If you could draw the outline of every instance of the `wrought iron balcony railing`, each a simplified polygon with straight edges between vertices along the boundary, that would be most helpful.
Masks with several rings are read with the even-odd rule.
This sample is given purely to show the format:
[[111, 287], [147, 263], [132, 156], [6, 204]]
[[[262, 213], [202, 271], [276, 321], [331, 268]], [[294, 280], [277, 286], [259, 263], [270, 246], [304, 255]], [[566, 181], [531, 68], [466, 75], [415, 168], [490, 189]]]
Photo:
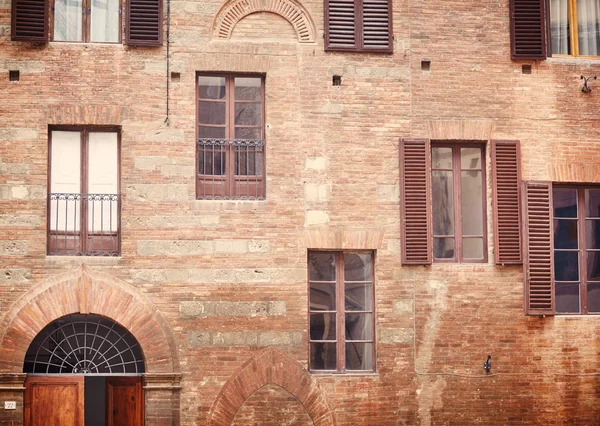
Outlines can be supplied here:
[[265, 140], [229, 139], [203, 139], [197, 140], [197, 172], [196, 199], [228, 199], [261, 200], [265, 198], [265, 164], [264, 160]]
[[119, 194], [50, 193], [48, 197], [48, 207], [49, 215], [47, 247], [48, 255], [93, 256], [120, 256], [120, 220], [121, 200]]

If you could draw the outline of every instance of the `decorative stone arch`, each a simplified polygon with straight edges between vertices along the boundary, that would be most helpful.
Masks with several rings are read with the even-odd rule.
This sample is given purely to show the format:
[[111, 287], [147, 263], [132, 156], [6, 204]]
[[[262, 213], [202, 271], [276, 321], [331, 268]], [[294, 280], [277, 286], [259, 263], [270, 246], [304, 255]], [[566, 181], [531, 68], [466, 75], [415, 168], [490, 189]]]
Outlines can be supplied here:
[[94, 313], [111, 319], [125, 328], [136, 338], [142, 349], [146, 366], [146, 373], [180, 373], [177, 348], [173, 337], [168, 325], [151, 301], [130, 285], [112, 276], [91, 269], [84, 264], [80, 269], [51, 278], [44, 283], [35, 287], [20, 298], [9, 310], [0, 324], [0, 330], [4, 330], [0, 338], [0, 363], [4, 372], [21, 373], [26, 352], [32, 340], [46, 325], [66, 315], [76, 313]]
[[284, 18], [292, 25], [295, 30], [300, 43], [313, 43], [316, 39], [316, 32], [314, 23], [307, 10], [297, 0], [228, 0], [221, 8], [215, 17], [213, 24], [213, 34], [214, 38], [228, 39], [230, 38], [234, 28], [239, 21], [250, 14], [261, 12], [269, 12], [274, 13]]
[[256, 391], [269, 384], [274, 384], [282, 388], [297, 398], [310, 416], [315, 426], [336, 426], [335, 418], [319, 385], [309, 373], [296, 361], [280, 351], [269, 348], [247, 361], [232, 377], [223, 387], [209, 413], [208, 426], [221, 426], [230, 425], [234, 419], [237, 412], [248, 398]]

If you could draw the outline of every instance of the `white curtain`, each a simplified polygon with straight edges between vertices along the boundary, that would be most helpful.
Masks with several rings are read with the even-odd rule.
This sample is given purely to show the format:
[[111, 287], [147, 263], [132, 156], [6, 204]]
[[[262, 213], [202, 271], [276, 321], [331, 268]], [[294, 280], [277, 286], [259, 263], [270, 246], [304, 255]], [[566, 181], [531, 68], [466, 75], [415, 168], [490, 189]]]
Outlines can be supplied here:
[[118, 42], [119, 32], [119, 0], [92, 0], [91, 17], [91, 42]]
[[599, 24], [600, 16], [600, 2], [597, 0], [578, 0], [577, 5], [577, 15], [579, 47], [579, 55], [584, 56], [599, 56], [600, 38]]
[[550, 7], [551, 32], [552, 48], [552, 53], [566, 55], [571, 54], [570, 49], [569, 6], [568, 8], [569, 0], [550, 0]]
[[54, 41], [82, 41], [82, 0], [56, 0], [54, 7]]

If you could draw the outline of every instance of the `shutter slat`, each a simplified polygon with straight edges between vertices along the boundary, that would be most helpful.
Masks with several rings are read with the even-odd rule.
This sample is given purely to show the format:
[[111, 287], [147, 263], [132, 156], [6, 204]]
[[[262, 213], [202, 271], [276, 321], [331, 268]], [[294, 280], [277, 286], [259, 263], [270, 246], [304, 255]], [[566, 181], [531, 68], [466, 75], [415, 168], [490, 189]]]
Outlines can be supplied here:
[[491, 144], [492, 156], [492, 178], [494, 214], [494, 239], [495, 245], [494, 256], [496, 265], [522, 265], [522, 257], [520, 215], [520, 148], [519, 141], [502, 141], [492, 140]]
[[409, 265], [420, 265], [431, 264], [432, 260], [431, 239], [430, 164], [430, 144], [428, 139], [403, 139], [400, 145], [400, 168], [401, 172], [400, 181], [402, 189], [401, 199], [402, 239], [402, 264]]
[[12, 0], [12, 18], [11, 39], [15, 41], [41, 42], [45, 44], [48, 40], [48, 6], [45, 0]]
[[326, 19], [328, 24], [327, 39], [327, 43], [329, 48], [344, 47], [342, 48], [356, 47], [356, 42], [355, 23], [356, 15], [355, 11], [354, 0], [329, 0]]
[[525, 308], [526, 314], [535, 315], [554, 315], [554, 289], [553, 240], [552, 193], [552, 186], [550, 182], [523, 182], [524, 210], [524, 267], [525, 289]]
[[547, 55], [546, 48], [546, 41], [545, 0], [510, 0], [511, 55], [513, 59], [526, 59], [530, 60], [545, 59]]
[[162, 0], [130, 0], [127, 4], [127, 14], [126, 43], [130, 45], [147, 46], [158, 46], [162, 45], [162, 25], [163, 21], [162, 10]]
[[363, 35], [362, 33], [364, 48], [388, 49], [391, 47], [390, 38], [390, 28], [389, 5], [388, 0], [363, 0]]

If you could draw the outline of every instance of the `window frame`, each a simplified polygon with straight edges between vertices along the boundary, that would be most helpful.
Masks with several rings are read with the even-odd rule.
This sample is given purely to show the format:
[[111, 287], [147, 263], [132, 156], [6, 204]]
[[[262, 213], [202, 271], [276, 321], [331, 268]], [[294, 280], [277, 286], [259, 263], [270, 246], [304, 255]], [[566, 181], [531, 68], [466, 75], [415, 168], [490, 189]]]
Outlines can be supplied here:
[[393, 17], [392, 0], [388, 0], [389, 40], [389, 47], [385, 48], [381, 48], [365, 47], [363, 33], [364, 26], [363, 7], [363, 0], [353, 0], [355, 17], [354, 21], [355, 41], [355, 47], [331, 47], [329, 41], [329, 0], [323, 0], [324, 4], [324, 50], [327, 52], [346, 52], [369, 53], [393, 53], [393, 43], [394, 39], [393, 30]]
[[541, 0], [546, 3], [547, 17], [546, 23], [547, 29], [547, 33], [546, 40], [547, 38], [549, 56], [556, 58], [571, 58], [594, 59], [599, 59], [600, 54], [596, 56], [584, 55], [579, 55], [579, 30], [577, 22], [577, 0], [568, 0], [569, 4], [568, 9], [568, 14], [570, 42], [569, 46], [572, 53], [570, 54], [554, 54], [552, 50], [552, 40], [551, 17], [551, 0]]
[[[261, 117], [260, 132], [263, 143], [262, 150], [262, 179], [263, 192], [262, 197], [252, 198], [250, 199], [262, 201], [266, 199], [266, 142], [266, 132], [265, 128], [266, 118], [266, 74], [262, 73], [211, 72], [196, 72], [195, 85], [195, 102], [196, 113], [195, 130], [196, 140], [199, 140], [200, 114], [199, 104], [201, 100], [199, 96], [198, 78], [202, 76], [211, 77], [225, 77], [225, 100], [223, 101], [226, 105], [225, 110], [225, 135], [224, 140], [236, 140], [235, 135], [235, 106], [236, 102], [235, 97], [235, 78], [261, 78]], [[224, 176], [225, 188], [225, 195], [221, 197], [219, 196], [207, 199], [232, 200], [246, 199], [246, 197], [235, 194], [235, 159], [234, 150], [226, 145], [225, 149], [226, 161], [225, 159], [226, 167]], [[207, 200], [200, 195], [201, 180], [199, 171], [199, 152], [198, 145], [196, 145], [195, 154], [195, 186], [196, 200]], [[248, 178], [260, 175], [242, 175]], [[202, 99], [202, 101], [215, 101], [213, 100]], [[205, 176], [222, 176], [220, 175], [202, 175]], [[222, 139], [220, 138], [205, 138], [208, 139]], [[220, 126], [215, 125], [215, 127], [224, 127]]]
[[[429, 155], [431, 159], [430, 177], [432, 184], [430, 197], [431, 201], [431, 239], [432, 261], [435, 263], [488, 263], [488, 258], [487, 211], [487, 187], [486, 164], [486, 147], [485, 143], [476, 143], [460, 141], [455, 142], [443, 141], [431, 141]], [[461, 148], [473, 148], [475, 147], [479, 148], [481, 152], [482, 192], [482, 225], [483, 255], [482, 259], [464, 258], [463, 251], [462, 214], [462, 196], [461, 173], [462, 169], [461, 164]], [[433, 191], [433, 171], [438, 170], [445, 170], [449, 171], [451, 169], [437, 169], [433, 167], [433, 148], [452, 148], [453, 196], [454, 230], [455, 250], [455, 254], [454, 258], [435, 258], [435, 246], [434, 242], [436, 237], [434, 230], [433, 215], [434, 208]]]
[[92, 0], [82, 0], [82, 40], [78, 41], [74, 40], [54, 40], [55, 18], [55, 6], [56, 0], [49, 0], [48, 3], [49, 11], [48, 15], [49, 19], [49, 30], [48, 39], [50, 42], [65, 43], [87, 43], [112, 45], [123, 44], [123, 0], [119, 0], [118, 17], [118, 41], [112, 42], [105, 42], [91, 41], [91, 8]]
[[[51, 225], [51, 200], [49, 195], [52, 194], [52, 131], [80, 132], [80, 194], [87, 194], [88, 186], [88, 172], [89, 158], [88, 153], [89, 137], [89, 133], [117, 133], [117, 193], [118, 197], [117, 214], [117, 234], [116, 239], [118, 248], [118, 252], [117, 256], [121, 256], [122, 252], [121, 192], [121, 127], [113, 125], [52, 125], [48, 127], [48, 155], [47, 162], [48, 166], [47, 175], [47, 187], [48, 191], [47, 204], [47, 209], [46, 254], [49, 256], [64, 256], [69, 254], [54, 253], [50, 254], [51, 243], [50, 239]], [[83, 210], [80, 214], [79, 224], [81, 231], [81, 246], [82, 256], [85, 256], [86, 250], [87, 220], [89, 219]]]
[[[600, 186], [595, 185], [559, 183], [552, 182], [552, 189], [575, 189], [577, 196], [577, 218], [567, 218], [555, 217], [554, 210], [554, 201], [551, 206], [553, 238], [552, 243], [553, 271], [552, 269], [555, 303], [554, 311], [556, 315], [564, 315], [568, 316], [579, 315], [600, 315], [600, 311], [590, 313], [588, 309], [588, 274], [587, 253], [591, 250], [587, 248], [586, 227], [586, 220], [599, 220], [594, 218], [588, 219], [586, 213], [585, 194], [586, 190], [591, 189], [599, 190]], [[557, 283], [575, 283], [572, 281], [557, 281], [555, 277], [556, 265], [554, 258], [557, 251], [578, 251], [578, 267], [579, 301], [580, 311], [576, 313], [574, 312], [558, 312], [556, 308], [556, 289]], [[554, 224], [556, 220], [566, 220], [575, 220], [577, 223], [577, 249], [557, 249], [554, 240]], [[594, 251], [600, 251], [600, 249], [590, 249]]]
[[[332, 374], [359, 375], [372, 374], [377, 372], [376, 341], [376, 315], [375, 282], [376, 250], [324, 250], [316, 249], [307, 251], [307, 281], [308, 301], [307, 305], [308, 319], [308, 370], [313, 374]], [[371, 311], [348, 311], [354, 313], [370, 313], [372, 317], [372, 340], [363, 340], [359, 341], [353, 340], [352, 342], [372, 344], [372, 368], [367, 370], [350, 370], [346, 369], [346, 352], [345, 319], [346, 314], [345, 305], [345, 294], [344, 259], [345, 254], [371, 254]], [[331, 311], [312, 311], [310, 294], [311, 290], [310, 269], [310, 255], [315, 253], [331, 253], [335, 255], [336, 269], [335, 291], [336, 301], [336, 307], [335, 312]], [[310, 318], [312, 313], [335, 313], [336, 323], [336, 370], [313, 369], [311, 363], [311, 343], [320, 343], [321, 341], [311, 339]]]

